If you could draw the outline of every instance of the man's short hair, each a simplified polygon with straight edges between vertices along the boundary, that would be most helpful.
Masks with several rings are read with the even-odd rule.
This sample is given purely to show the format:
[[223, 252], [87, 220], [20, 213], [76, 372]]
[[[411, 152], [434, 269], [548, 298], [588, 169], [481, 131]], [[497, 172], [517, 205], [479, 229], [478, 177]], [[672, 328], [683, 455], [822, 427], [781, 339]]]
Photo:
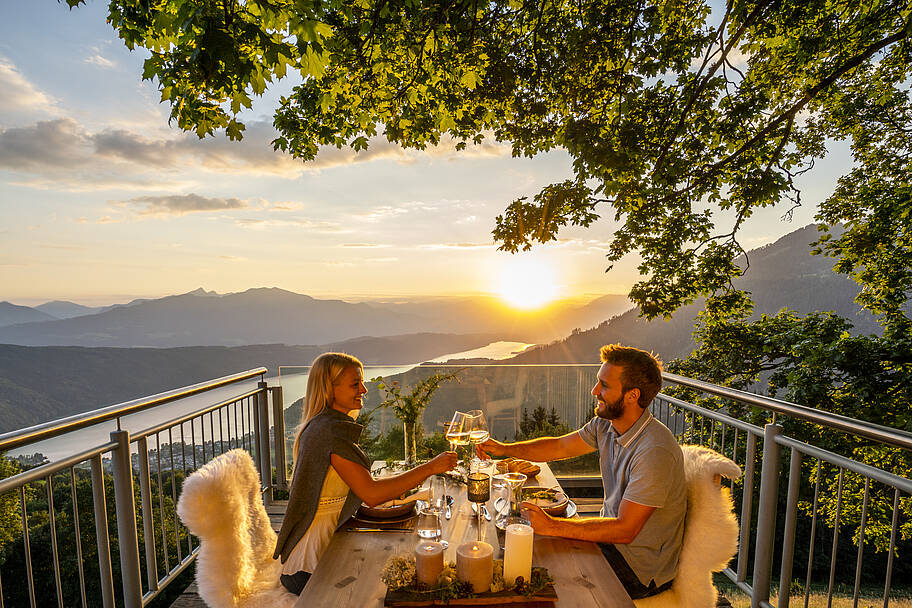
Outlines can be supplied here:
[[654, 354], [636, 348], [623, 346], [619, 344], [604, 345], [600, 350], [601, 362], [622, 367], [622, 372], [620, 377], [624, 394], [631, 389], [636, 388], [640, 390], [638, 402], [641, 408], [646, 409], [662, 388], [662, 363]]

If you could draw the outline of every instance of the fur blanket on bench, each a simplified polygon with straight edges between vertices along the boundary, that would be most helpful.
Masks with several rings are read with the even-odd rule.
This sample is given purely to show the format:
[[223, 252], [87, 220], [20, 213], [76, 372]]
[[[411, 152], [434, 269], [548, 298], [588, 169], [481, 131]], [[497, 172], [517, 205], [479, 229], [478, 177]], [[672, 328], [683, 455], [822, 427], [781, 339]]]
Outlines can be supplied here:
[[741, 477], [741, 469], [736, 463], [712, 450], [701, 446], [689, 445], [682, 447], [684, 454], [684, 465], [687, 488], [687, 510], [682, 550], [674, 582], [672, 588], [656, 596], [635, 601], [637, 608], [714, 608], [718, 594], [712, 583], [712, 574], [725, 568], [737, 550], [739, 527], [729, 490], [718, 483], [719, 476], [735, 479]]
[[256, 606], [291, 607], [297, 598], [280, 586], [281, 564], [272, 558], [276, 540], [260, 492], [260, 480], [252, 459], [245, 450], [234, 449], [212, 460], [185, 479], [177, 508], [178, 514], [184, 524], [201, 541], [196, 566], [196, 578], [200, 596], [211, 608], [252, 608]]

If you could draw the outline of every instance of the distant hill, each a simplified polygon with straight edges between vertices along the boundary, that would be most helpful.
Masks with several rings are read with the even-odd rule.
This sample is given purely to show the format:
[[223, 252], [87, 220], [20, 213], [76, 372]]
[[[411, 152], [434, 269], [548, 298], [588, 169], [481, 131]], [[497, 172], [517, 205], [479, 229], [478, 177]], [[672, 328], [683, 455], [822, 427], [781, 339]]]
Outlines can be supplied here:
[[428, 360], [438, 356], [483, 346], [495, 340], [491, 335], [415, 334], [383, 338], [368, 338], [315, 346], [290, 346], [271, 344], [236, 347], [207, 346], [162, 349], [142, 348], [31, 347], [0, 345], [0, 433], [12, 430], [257, 367], [266, 366], [272, 374], [281, 366], [309, 365], [318, 354], [328, 351], [344, 351], [359, 357], [365, 364], [412, 363]]
[[49, 321], [56, 318], [51, 315], [31, 307], [16, 305], [3, 300], [0, 304], [0, 326], [6, 326], [23, 323]]
[[50, 301], [34, 307], [35, 309], [48, 314], [57, 319], [65, 319], [103, 312], [114, 307], [90, 307], [67, 301], [54, 300], [56, 301]]
[[[816, 311], [834, 311], [853, 322], [856, 334], [878, 333], [879, 328], [873, 316], [862, 309], [853, 301], [860, 288], [857, 283], [832, 271], [834, 260], [823, 256], [811, 256], [809, 245], [819, 236], [814, 224], [791, 233], [771, 244], [748, 252], [749, 267], [744, 276], [735, 282], [736, 286], [751, 292], [755, 303], [755, 318], [764, 313], [773, 314], [785, 307], [803, 314]], [[670, 321], [660, 319], [648, 321], [638, 317], [638, 309], [628, 311], [589, 330], [576, 333], [554, 343], [530, 349], [502, 363], [574, 363], [597, 362], [599, 348], [605, 344], [618, 342], [656, 352], [666, 361], [687, 355], [696, 347], [691, 336], [695, 318], [704, 305], [702, 301], [678, 309]]]
[[275, 288], [258, 288], [239, 293], [221, 295], [203, 290], [152, 300], [136, 301], [101, 312], [65, 319], [0, 327], [0, 343], [36, 346], [64, 345], [126, 347], [169, 347], [207, 345], [234, 346], [265, 343], [304, 344], [326, 343], [366, 336], [388, 336], [426, 332], [441, 333], [497, 333], [498, 339], [528, 342], [545, 342], [564, 336], [574, 328], [591, 326], [630, 307], [625, 296], [605, 296], [584, 304], [568, 300], [536, 311], [518, 311], [491, 297], [439, 298], [405, 302], [371, 302], [351, 303], [340, 300], [322, 300]]

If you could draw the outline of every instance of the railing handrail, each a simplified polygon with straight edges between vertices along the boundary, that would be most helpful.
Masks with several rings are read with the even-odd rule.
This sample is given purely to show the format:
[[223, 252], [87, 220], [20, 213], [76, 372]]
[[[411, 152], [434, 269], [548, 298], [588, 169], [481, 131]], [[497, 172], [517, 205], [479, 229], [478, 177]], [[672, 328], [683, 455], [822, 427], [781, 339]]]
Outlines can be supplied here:
[[260, 367], [242, 372], [136, 399], [32, 426], [27, 428], [0, 434], [0, 453], [25, 445], [141, 411], [160, 405], [259, 376], [264, 377], [268, 368]]
[[777, 399], [751, 393], [673, 374], [664, 372], [663, 377], [666, 381], [696, 389], [709, 394], [738, 401], [788, 416], [805, 420], [823, 426], [837, 429], [855, 435], [912, 451], [912, 433], [888, 427]]

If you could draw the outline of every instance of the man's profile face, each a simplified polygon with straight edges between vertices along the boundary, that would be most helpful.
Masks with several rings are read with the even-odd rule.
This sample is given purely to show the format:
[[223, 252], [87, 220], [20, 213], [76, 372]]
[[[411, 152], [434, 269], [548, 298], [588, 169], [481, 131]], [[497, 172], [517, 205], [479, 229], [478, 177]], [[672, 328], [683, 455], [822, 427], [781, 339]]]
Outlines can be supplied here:
[[590, 393], [597, 399], [595, 415], [601, 418], [612, 420], [619, 418], [623, 414], [624, 408], [623, 404], [624, 398], [620, 376], [624, 368], [604, 362], [598, 371], [596, 384]]

